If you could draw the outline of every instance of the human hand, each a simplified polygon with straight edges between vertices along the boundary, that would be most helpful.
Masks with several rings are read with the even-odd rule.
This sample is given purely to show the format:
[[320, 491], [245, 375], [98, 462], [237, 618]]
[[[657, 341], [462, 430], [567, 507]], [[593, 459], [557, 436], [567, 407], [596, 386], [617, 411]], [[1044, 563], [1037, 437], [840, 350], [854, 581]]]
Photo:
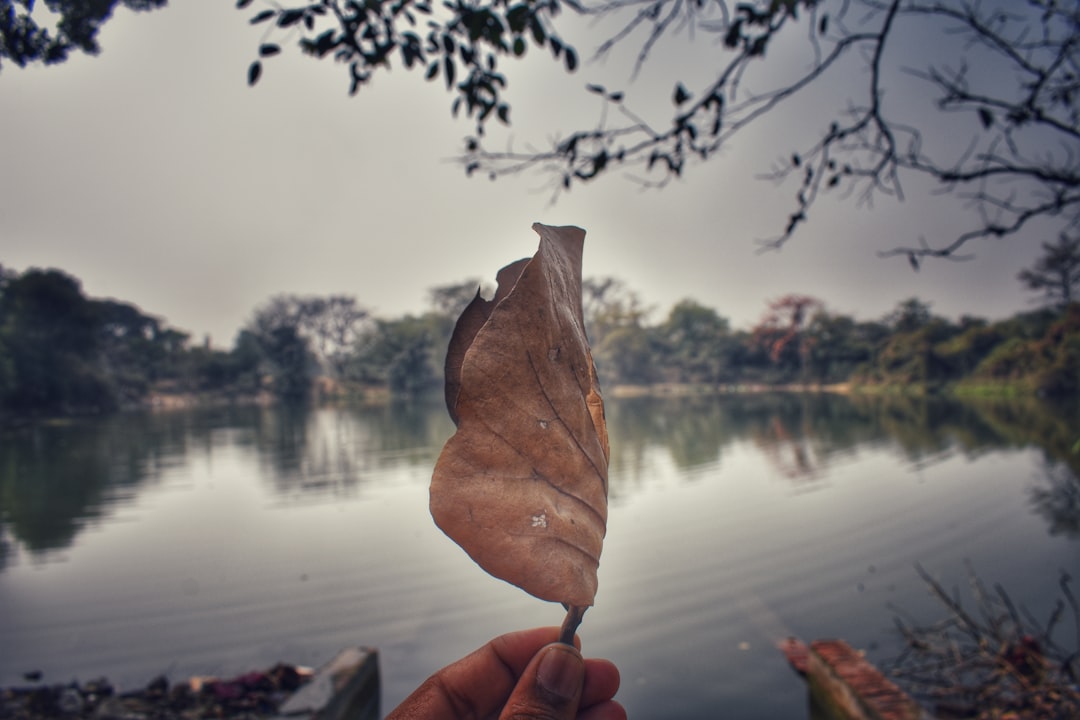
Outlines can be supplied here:
[[614, 664], [607, 660], [583, 659], [577, 647], [558, 643], [559, 628], [538, 628], [499, 636], [469, 655], [435, 673], [394, 710], [385, 720], [619, 720], [626, 720], [625, 710], [613, 698], [619, 686], [619, 673]]

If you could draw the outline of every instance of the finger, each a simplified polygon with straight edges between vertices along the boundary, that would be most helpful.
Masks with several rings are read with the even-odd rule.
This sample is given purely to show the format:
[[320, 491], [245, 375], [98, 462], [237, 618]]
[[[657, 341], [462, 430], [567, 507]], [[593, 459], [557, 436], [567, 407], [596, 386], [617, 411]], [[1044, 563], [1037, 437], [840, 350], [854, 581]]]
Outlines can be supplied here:
[[[488, 643], [491, 649], [498, 657], [500, 661], [515, 671], [517, 678], [541, 648], [558, 640], [560, 629], [556, 627], [543, 627], [508, 633], [495, 638]], [[575, 636], [574, 643], [576, 648], [580, 649], [580, 639]]]
[[602, 659], [585, 659], [586, 674], [581, 703], [581, 708], [586, 708], [604, 701], [611, 700], [619, 689], [621, 679], [618, 669], [612, 662]]
[[552, 627], [521, 631], [499, 636], [464, 658], [436, 672], [393, 711], [387, 720], [404, 720], [408, 718], [493, 717], [501, 710], [524, 669], [541, 648], [558, 639], [559, 629]]
[[562, 643], [556, 642], [542, 648], [524, 670], [521, 677], [511, 694], [499, 720], [575, 720], [581, 699], [585, 681], [585, 662], [578, 649]]
[[579, 712], [578, 720], [627, 720], [627, 714], [625, 708], [617, 702], [612, 700], [609, 700]]

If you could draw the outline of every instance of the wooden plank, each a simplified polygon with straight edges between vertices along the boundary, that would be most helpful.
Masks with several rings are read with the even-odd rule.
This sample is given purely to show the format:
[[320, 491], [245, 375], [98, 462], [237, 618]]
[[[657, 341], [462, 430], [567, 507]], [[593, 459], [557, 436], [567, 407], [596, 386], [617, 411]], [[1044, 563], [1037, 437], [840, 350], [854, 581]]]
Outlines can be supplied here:
[[818, 640], [811, 643], [806, 658], [806, 677], [814, 700], [832, 716], [841, 720], [922, 720], [927, 717], [919, 705], [848, 644], [841, 640]]
[[364, 647], [353, 647], [342, 650], [335, 658], [317, 670], [314, 677], [281, 705], [276, 720], [377, 720], [380, 716], [380, 680], [377, 649]]
[[789, 663], [798, 674], [805, 677], [808, 672], [808, 664], [809, 648], [801, 641], [797, 638], [793, 637], [789, 637], [778, 644], [779, 649], [783, 652]]

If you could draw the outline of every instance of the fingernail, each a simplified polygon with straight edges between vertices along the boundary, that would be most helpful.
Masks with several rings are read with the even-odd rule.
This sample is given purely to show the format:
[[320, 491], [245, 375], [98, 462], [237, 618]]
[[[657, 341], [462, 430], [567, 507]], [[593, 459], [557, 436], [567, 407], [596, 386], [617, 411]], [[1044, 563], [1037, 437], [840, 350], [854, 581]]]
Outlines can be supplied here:
[[548, 648], [541, 660], [537, 670], [537, 682], [542, 689], [563, 700], [570, 700], [576, 697], [583, 683], [584, 669], [583, 659], [575, 649], [567, 645], [557, 644]]

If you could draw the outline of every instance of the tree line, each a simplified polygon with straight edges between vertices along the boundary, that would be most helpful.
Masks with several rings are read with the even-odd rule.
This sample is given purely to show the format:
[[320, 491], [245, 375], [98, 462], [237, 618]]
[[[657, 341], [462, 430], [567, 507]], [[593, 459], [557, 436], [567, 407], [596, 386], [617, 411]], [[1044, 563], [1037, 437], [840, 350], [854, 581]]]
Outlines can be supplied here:
[[[30, 269], [21, 273], [0, 269], [0, 415], [15, 416], [105, 411], [142, 404], [161, 394], [193, 394], [225, 399], [265, 395], [285, 399], [305, 398], [317, 388], [337, 395], [382, 390], [396, 396], [416, 395], [441, 388], [444, 352], [458, 315], [479, 289], [478, 280], [429, 289], [429, 311], [392, 318], [375, 317], [353, 297], [278, 295], [257, 306], [227, 351], [192, 342], [190, 335], [124, 301], [86, 297], [78, 279], [58, 269]], [[933, 314], [930, 304], [916, 298], [904, 300], [882, 319], [862, 320], [829, 310], [821, 299], [793, 294], [768, 302], [758, 322], [748, 329], [733, 329], [727, 317], [691, 298], [677, 302], [658, 323], [637, 293], [616, 278], [587, 278], [583, 283], [583, 309], [599, 375], [604, 386], [674, 384], [721, 390], [750, 385], [822, 385], [844, 383], [873, 387], [935, 389], [954, 384], [971, 388], [986, 385], [1029, 393], [1065, 395], [1080, 391], [1080, 306], [1071, 295], [1080, 280], [1080, 248], [1072, 240], [1073, 274], [1060, 274], [1060, 262], [1044, 265], [1067, 241], [1046, 246], [1047, 256], [1018, 276], [1027, 287], [1047, 293], [1045, 307], [993, 322], [969, 315], [954, 321]]]
[[937, 390], [954, 384], [972, 390], [994, 386], [1000, 391], [1061, 395], [1075, 394], [1080, 387], [1080, 304], [1073, 303], [1062, 309], [1045, 308], [994, 322], [968, 315], [955, 322], [934, 314], [929, 304], [914, 297], [903, 301], [882, 319], [862, 320], [829, 310], [820, 299], [801, 295], [788, 295], [769, 303], [760, 321], [748, 330], [732, 330], [724, 317], [691, 299], [675, 304], [664, 321], [653, 325], [632, 322], [604, 325], [593, 337], [600, 378], [610, 382], [640, 385], [669, 383], [728, 388], [750, 385], [790, 385], [815, 386], [849, 383], [862, 388]]
[[86, 297], [77, 278], [61, 270], [31, 268], [20, 274], [0, 266], [0, 418], [102, 412], [145, 404], [162, 395], [179, 394], [243, 400], [262, 394], [284, 399], [307, 398], [317, 386], [336, 392], [377, 388], [399, 395], [413, 395], [441, 386], [443, 354], [458, 313], [475, 293], [479, 283], [467, 283], [430, 290], [431, 311], [392, 319], [376, 318], [353, 297], [276, 295], [256, 308], [227, 351], [191, 341], [191, 335], [125, 301]]

